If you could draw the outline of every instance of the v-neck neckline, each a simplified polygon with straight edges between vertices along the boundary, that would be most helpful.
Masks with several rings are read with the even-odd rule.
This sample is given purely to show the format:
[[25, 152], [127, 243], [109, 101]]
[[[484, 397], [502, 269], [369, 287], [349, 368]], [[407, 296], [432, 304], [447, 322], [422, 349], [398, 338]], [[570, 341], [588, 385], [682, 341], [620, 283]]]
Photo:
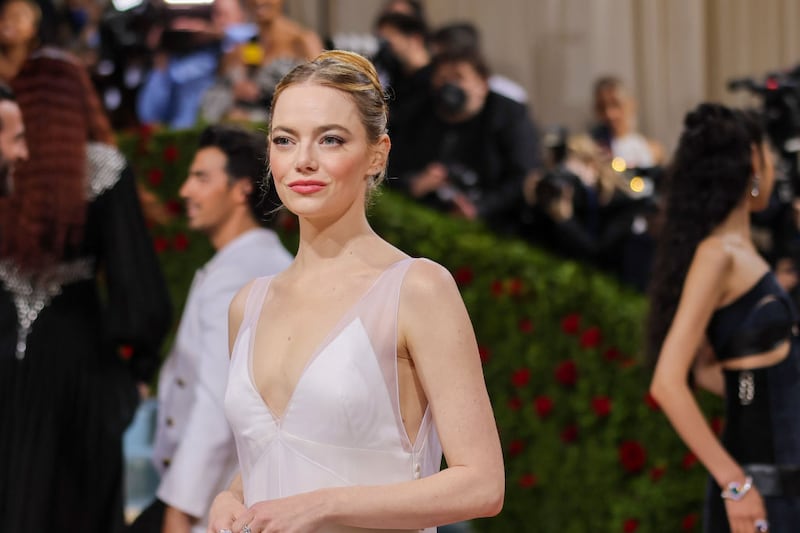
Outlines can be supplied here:
[[269, 279], [262, 295], [258, 309], [258, 313], [250, 326], [252, 333], [249, 340], [247, 366], [249, 384], [277, 425], [280, 426], [289, 412], [298, 389], [302, 384], [304, 378], [309, 368], [318, 357], [341, 333], [352, 321], [351, 316], [354, 310], [371, 294], [388, 272], [392, 270], [397, 266], [413, 258], [406, 257], [391, 264], [378, 274], [369, 286], [342, 314], [330, 330], [317, 345], [306, 362], [294, 385], [282, 411], [278, 414], [263, 395], [256, 382], [253, 370], [254, 358], [254, 348], [256, 344], [257, 331], [263, 315], [264, 305], [270, 291], [271, 284], [274, 278]]

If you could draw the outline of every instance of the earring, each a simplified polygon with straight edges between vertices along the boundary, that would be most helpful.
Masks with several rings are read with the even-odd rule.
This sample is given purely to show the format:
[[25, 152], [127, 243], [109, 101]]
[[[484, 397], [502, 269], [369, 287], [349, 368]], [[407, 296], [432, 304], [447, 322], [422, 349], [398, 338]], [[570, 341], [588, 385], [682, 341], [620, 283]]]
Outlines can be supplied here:
[[751, 197], [755, 198], [759, 196], [760, 193], [758, 184], [760, 178], [758, 174], [754, 174], [752, 180], [752, 185], [750, 193]]

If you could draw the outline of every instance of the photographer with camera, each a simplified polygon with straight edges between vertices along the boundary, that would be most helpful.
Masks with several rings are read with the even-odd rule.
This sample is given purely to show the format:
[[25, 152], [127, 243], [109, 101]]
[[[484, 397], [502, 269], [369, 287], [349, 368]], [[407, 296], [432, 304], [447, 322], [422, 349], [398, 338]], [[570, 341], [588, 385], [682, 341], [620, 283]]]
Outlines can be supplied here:
[[281, 78], [299, 63], [310, 59], [322, 52], [323, 46], [320, 37], [312, 30], [304, 27], [283, 13], [284, 0], [247, 0], [249, 9], [257, 26], [256, 32], [251, 38], [235, 47], [225, 54], [216, 84], [207, 94], [202, 104], [202, 115], [205, 120], [212, 123], [223, 119], [256, 122], [266, 122], [273, 92]]
[[525, 106], [489, 90], [488, 83], [489, 67], [478, 53], [449, 51], [434, 57], [432, 64], [432, 98], [414, 122], [415, 135], [408, 135], [394, 143], [389, 176], [397, 177], [388, 183], [431, 206], [469, 219], [481, 219], [495, 231], [518, 234], [520, 212], [522, 205], [522, 183], [527, 175], [541, 167], [538, 134]]
[[751, 215], [753, 239], [759, 252], [767, 259], [774, 263], [779, 259], [786, 249], [795, 247], [800, 241], [800, 169], [798, 165], [800, 152], [800, 65], [784, 72], [770, 73], [762, 81], [751, 78], [732, 79], [727, 83], [730, 91], [745, 90], [761, 100], [761, 109], [759, 114], [775, 153], [776, 164], [775, 173], [775, 183], [766, 208], [762, 211]]
[[388, 12], [381, 15], [375, 23], [375, 31], [382, 43], [373, 61], [381, 74], [387, 78], [388, 92], [392, 95], [389, 104], [389, 119], [388, 128], [395, 142], [405, 135], [412, 135], [416, 134], [414, 120], [425, 107], [430, 99], [431, 57], [427, 47], [428, 29], [424, 20], [415, 16], [396, 12]]
[[592, 130], [592, 137], [607, 154], [609, 158], [616, 157], [623, 159], [628, 167], [647, 168], [655, 167], [664, 163], [664, 150], [660, 143], [646, 137], [637, 130], [637, 104], [633, 95], [620, 78], [613, 76], [603, 76], [595, 81], [593, 92], [594, 108], [598, 123]]
[[554, 157], [551, 167], [541, 178], [528, 178], [525, 188], [527, 205], [523, 214], [523, 233], [526, 239], [565, 257], [590, 263], [615, 275], [629, 285], [644, 291], [649, 275], [649, 267], [652, 251], [650, 245], [656, 203], [650, 175], [640, 175], [632, 169], [621, 172], [613, 169], [603, 151], [588, 135], [567, 136], [565, 131], [545, 136], [547, 149]]
[[166, 10], [167, 15], [165, 24], [158, 23], [149, 30], [148, 45], [154, 53], [153, 68], [137, 96], [137, 111], [140, 122], [161, 124], [174, 128], [189, 128], [197, 122], [199, 107], [204, 94], [215, 81], [222, 52], [222, 43], [230, 27], [245, 24], [244, 11], [238, 0], [215, 0], [211, 6], [211, 11], [207, 12], [199, 5], [187, 8], [171, 8]]

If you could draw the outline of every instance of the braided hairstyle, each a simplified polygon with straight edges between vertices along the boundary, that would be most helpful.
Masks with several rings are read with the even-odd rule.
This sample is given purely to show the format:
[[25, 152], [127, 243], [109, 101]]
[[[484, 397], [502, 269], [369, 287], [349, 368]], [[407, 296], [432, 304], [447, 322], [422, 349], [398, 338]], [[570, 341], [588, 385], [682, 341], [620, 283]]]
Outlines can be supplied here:
[[647, 350], [650, 361], [654, 364], [678, 306], [683, 283], [698, 245], [743, 201], [753, 176], [752, 147], [756, 146], [760, 150], [765, 139], [763, 127], [754, 112], [731, 109], [716, 103], [703, 103], [686, 115], [682, 134], [667, 175], [663, 225], [655, 257], [649, 293], [649, 314], [647, 322]]

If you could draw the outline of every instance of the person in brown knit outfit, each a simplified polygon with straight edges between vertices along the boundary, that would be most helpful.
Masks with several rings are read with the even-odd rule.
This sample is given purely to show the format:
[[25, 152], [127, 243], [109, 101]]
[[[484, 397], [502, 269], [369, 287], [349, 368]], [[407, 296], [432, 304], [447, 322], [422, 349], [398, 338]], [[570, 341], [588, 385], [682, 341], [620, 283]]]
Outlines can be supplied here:
[[30, 159], [17, 167], [14, 193], [0, 202], [0, 441], [0, 531], [48, 531], [92, 533], [115, 533], [123, 530], [122, 434], [133, 414], [138, 398], [136, 383], [149, 381], [158, 366], [158, 349], [169, 326], [170, 302], [143, 218], [134, 179], [125, 159], [112, 144], [112, 133], [85, 71], [72, 56], [46, 47], [31, 52], [12, 81], [26, 125]]

